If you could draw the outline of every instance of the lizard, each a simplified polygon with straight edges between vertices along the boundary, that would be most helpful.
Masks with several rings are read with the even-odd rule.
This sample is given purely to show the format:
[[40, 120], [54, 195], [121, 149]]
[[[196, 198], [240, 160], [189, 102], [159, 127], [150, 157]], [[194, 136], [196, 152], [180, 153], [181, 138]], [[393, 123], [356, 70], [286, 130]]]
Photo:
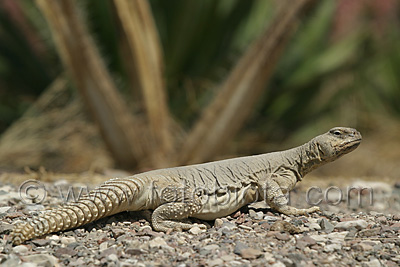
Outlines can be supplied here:
[[336, 127], [300, 146], [287, 150], [179, 167], [153, 170], [124, 178], [114, 178], [105, 182], [74, 202], [66, 202], [59, 206], [48, 209], [22, 223], [18, 223], [14, 226], [9, 239], [15, 246], [28, 240], [50, 233], [68, 230], [123, 211], [152, 210], [151, 223], [154, 231], [187, 230], [197, 225], [202, 229], [206, 229], [205, 224], [194, 224], [189, 221], [189, 217], [204, 220], [212, 220], [229, 215], [246, 205], [255, 201], [265, 201], [272, 209], [287, 215], [307, 215], [311, 213], [320, 211], [318, 206], [302, 209], [289, 206], [286, 194], [295, 187], [296, 183], [302, 180], [305, 175], [321, 165], [333, 161], [357, 148], [362, 140], [361, 133], [352, 128]]

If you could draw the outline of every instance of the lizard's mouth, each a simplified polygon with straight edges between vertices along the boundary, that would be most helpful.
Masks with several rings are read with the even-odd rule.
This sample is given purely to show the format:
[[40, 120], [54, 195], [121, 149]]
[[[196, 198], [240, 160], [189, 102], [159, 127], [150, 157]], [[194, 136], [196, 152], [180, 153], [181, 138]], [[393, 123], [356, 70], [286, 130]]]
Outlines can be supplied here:
[[361, 138], [357, 139], [356, 139], [340, 144], [340, 148], [343, 153], [347, 153], [357, 148], [361, 142]]

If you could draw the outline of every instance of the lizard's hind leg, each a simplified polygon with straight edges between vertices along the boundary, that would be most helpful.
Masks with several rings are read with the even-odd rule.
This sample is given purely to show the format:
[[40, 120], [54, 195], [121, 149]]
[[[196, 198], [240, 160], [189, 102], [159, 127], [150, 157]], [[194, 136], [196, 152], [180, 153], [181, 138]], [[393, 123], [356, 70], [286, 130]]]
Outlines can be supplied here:
[[196, 225], [203, 229], [206, 229], [206, 226], [202, 224], [196, 224], [188, 223], [186, 219], [192, 215], [197, 213], [202, 207], [200, 199], [189, 190], [185, 188], [176, 189], [174, 188], [167, 188], [163, 190], [162, 195], [161, 194], [164, 203], [155, 209], [152, 215], [152, 223], [154, 230], [159, 231], [165, 232], [171, 229], [178, 230], [187, 230], [191, 228]]

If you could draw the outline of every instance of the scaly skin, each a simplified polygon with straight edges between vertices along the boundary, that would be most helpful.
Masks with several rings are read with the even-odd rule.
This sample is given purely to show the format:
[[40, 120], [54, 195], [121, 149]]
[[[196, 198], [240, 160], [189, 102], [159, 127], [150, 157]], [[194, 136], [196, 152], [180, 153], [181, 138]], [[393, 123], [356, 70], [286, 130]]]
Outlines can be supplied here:
[[[265, 200], [273, 209], [288, 215], [303, 215], [314, 212], [319, 211], [319, 207], [313, 207], [306, 209], [298, 209], [287, 205], [285, 194], [292, 189], [307, 173], [324, 164], [332, 161], [356, 149], [361, 141], [361, 134], [353, 128], [336, 127], [301, 146], [289, 150], [253, 156], [237, 158], [201, 164], [152, 171], [125, 178], [112, 179], [90, 192], [88, 196], [81, 198], [75, 202], [65, 204], [59, 207], [48, 210], [26, 222], [16, 225], [11, 234], [11, 242], [16, 245], [30, 239], [50, 233], [78, 227], [104, 217], [124, 211], [154, 210], [151, 221], [155, 231], [167, 231], [171, 229], [190, 229], [193, 225], [185, 219], [189, 217], [210, 220], [231, 214], [243, 206], [257, 200]], [[199, 226], [205, 229], [205, 224]]]

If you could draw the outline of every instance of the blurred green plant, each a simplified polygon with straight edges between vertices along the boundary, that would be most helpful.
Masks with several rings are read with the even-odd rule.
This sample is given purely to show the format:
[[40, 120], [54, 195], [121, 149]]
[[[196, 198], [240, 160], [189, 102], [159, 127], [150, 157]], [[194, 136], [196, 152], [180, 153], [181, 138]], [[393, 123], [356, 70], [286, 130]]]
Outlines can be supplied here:
[[[378, 113], [396, 118], [400, 117], [400, 47], [399, 20], [390, 21], [390, 26], [382, 30], [379, 38], [369, 25], [367, 16], [346, 35], [340, 38], [332, 38], [337, 6], [337, 1], [323, 1], [317, 3], [317, 8], [305, 18], [280, 59], [269, 82], [257, 104], [251, 117], [246, 123], [246, 132], [250, 132], [257, 136], [255, 145], [246, 149], [256, 151], [264, 149], [257, 144], [267, 141], [282, 141], [320, 126], [326, 128], [334, 121], [359, 127], [370, 127], [369, 119], [376, 118]], [[163, 49], [164, 73], [168, 98], [168, 106], [173, 118], [186, 129], [190, 128], [204, 109], [212, 100], [219, 86], [249, 45], [269, 24], [281, 2], [257, 0], [203, 0], [149, 0]], [[3, 0], [0, 6], [0, 132], [4, 131], [55, 78], [62, 70], [47, 24], [32, 0]], [[113, 1], [105, 0], [77, 1], [84, 14], [88, 28], [117, 85], [118, 90], [124, 95], [136, 97], [141, 94], [137, 89], [138, 77], [134, 77], [135, 67], [129, 60], [132, 56], [124, 30]]]

